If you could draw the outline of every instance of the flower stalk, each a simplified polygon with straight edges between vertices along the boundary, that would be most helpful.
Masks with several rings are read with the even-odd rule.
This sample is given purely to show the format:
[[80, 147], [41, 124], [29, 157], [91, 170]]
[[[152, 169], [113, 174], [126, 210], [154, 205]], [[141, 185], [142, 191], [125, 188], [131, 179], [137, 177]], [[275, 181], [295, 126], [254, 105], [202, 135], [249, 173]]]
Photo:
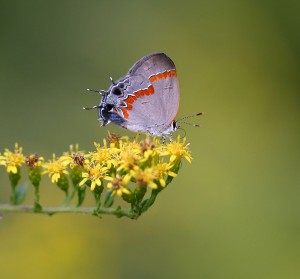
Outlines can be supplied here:
[[112, 208], [108, 208], [102, 207], [97, 210], [93, 207], [81, 207], [67, 206], [47, 207], [43, 207], [42, 211], [36, 212], [33, 206], [29, 206], [21, 205], [16, 206], [9, 204], [0, 204], [0, 212], [23, 213], [38, 213], [51, 216], [56, 214], [63, 213], [75, 213], [80, 214], [91, 215], [100, 217], [103, 215], [114, 215], [118, 217], [127, 217], [131, 219], [136, 219], [140, 217], [129, 209]]
[[[52, 159], [45, 162], [43, 157], [36, 154], [23, 155], [23, 149], [16, 144], [14, 153], [5, 148], [4, 154], [0, 156], [0, 165], [5, 167], [11, 184], [12, 192], [10, 200], [11, 204], [0, 204], [0, 212], [27, 212], [52, 215], [58, 213], [80, 213], [98, 216], [106, 214], [136, 219], [154, 204], [160, 192], [164, 190], [178, 174], [183, 159], [191, 162], [191, 155], [185, 140], [178, 137], [177, 140], [162, 144], [159, 139], [147, 137], [141, 141], [138, 137], [132, 140], [127, 137], [122, 137], [109, 133], [108, 139], [104, 139], [102, 144], [95, 143], [95, 150], [90, 152], [81, 151], [78, 145], [71, 145], [69, 151], [64, 153], [60, 156], [53, 155]], [[47, 207], [42, 206], [40, 200], [40, 186], [42, 178], [47, 173], [52, 183], [65, 193], [65, 201], [61, 206]], [[21, 168], [25, 163], [27, 167], [28, 178], [34, 188], [34, 198], [33, 205], [19, 205], [23, 202], [26, 192], [25, 186], [18, 186], [21, 179]], [[88, 188], [95, 199], [95, 207], [83, 207]]]
[[11, 204], [16, 205], [20, 203], [21, 201], [18, 196], [17, 187], [18, 183], [21, 178], [20, 172], [20, 168], [17, 168], [17, 172], [15, 173], [9, 172], [8, 174], [11, 186], [11, 195], [10, 200]]
[[38, 156], [38, 154], [32, 154], [27, 157], [26, 158], [25, 162], [28, 167], [28, 177], [34, 187], [34, 205], [33, 209], [35, 212], [39, 212], [43, 209], [40, 203], [40, 195], [39, 191], [40, 189], [41, 173], [40, 166], [43, 164], [44, 160], [43, 158]]

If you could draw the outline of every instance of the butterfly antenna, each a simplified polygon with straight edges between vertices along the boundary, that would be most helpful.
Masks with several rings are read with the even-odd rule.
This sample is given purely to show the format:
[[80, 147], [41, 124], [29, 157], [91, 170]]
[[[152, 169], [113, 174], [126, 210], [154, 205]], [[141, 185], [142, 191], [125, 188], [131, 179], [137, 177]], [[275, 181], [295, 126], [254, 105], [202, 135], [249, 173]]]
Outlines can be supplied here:
[[110, 79], [113, 85], [117, 85], [116, 84], [111, 76]]
[[184, 133], [182, 137], [183, 139], [186, 135], [186, 133], [185, 129], [184, 129], [180, 127], [178, 127], [178, 130], [182, 130]]
[[[183, 121], [180, 121], [180, 123], [182, 123], [195, 127], [200, 127], [200, 125], [198, 124], [191, 123]], [[179, 128], [179, 127], [178, 126], [178, 128]], [[182, 129], [182, 128], [181, 127], [181, 129]]]
[[89, 89], [88, 87], [87, 91], [91, 92], [95, 92], [100, 94], [101, 95], [107, 93], [107, 91], [103, 90], [99, 90]]
[[200, 127], [200, 125], [198, 124], [191, 123], [184, 121], [183, 120], [191, 118], [202, 115], [204, 113], [202, 112], [188, 116], [182, 118], [178, 120], [175, 120], [175, 122], [177, 125], [177, 129], [182, 129], [178, 124], [180, 123], [181, 125], [181, 123], [189, 125], [195, 127]]
[[96, 105], [98, 106], [88, 107], [83, 107], [84, 110], [88, 110], [97, 109], [101, 107], [100, 105]]
[[[195, 114], [183, 117], [183, 118], [176, 120], [176, 122], [181, 122], [183, 120], [191, 118], [198, 116], [203, 115], [203, 112], [202, 112]], [[184, 123], [183, 121], [182, 123]]]

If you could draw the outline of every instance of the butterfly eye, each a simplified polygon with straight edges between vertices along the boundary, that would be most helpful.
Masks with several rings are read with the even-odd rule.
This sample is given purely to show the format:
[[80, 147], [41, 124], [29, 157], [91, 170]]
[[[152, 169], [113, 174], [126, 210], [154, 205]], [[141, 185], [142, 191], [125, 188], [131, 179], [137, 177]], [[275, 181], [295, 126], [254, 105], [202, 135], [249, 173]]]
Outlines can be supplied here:
[[120, 89], [121, 88], [115, 87], [114, 87], [112, 91], [112, 95], [113, 94], [117, 96], [123, 95], [122, 94], [122, 93]]

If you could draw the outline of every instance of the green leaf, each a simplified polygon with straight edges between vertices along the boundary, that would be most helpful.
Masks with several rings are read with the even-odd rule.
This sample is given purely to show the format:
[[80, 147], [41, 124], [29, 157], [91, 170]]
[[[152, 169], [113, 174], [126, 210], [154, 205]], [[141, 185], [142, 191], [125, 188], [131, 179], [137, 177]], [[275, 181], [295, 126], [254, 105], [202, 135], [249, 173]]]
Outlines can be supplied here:
[[114, 200], [114, 196], [112, 195], [112, 191], [107, 191], [105, 198], [104, 205], [104, 207], [111, 207], [113, 204]]
[[86, 192], [86, 187], [82, 186], [81, 186], [77, 188], [77, 191], [78, 201], [76, 206], [79, 207], [81, 206], [84, 201]]
[[136, 204], [139, 204], [142, 200], [145, 194], [146, 194], [147, 188], [145, 187], [136, 187], [134, 190], [134, 195], [136, 200]]
[[22, 185], [16, 188], [16, 193], [15, 191], [16, 196], [15, 203], [17, 205], [19, 205], [24, 201], [26, 193], [27, 188], [27, 184], [22, 184]]
[[148, 210], [154, 203], [158, 194], [161, 191], [158, 189], [153, 189], [150, 197], [149, 198], [149, 199], [143, 201], [141, 205], [141, 213], [142, 213]]
[[101, 205], [101, 200], [100, 202], [102, 192], [103, 192], [104, 187], [103, 186], [103, 185], [99, 186], [96, 186], [94, 190], [93, 189], [93, 194], [96, 202], [96, 206], [98, 209]]

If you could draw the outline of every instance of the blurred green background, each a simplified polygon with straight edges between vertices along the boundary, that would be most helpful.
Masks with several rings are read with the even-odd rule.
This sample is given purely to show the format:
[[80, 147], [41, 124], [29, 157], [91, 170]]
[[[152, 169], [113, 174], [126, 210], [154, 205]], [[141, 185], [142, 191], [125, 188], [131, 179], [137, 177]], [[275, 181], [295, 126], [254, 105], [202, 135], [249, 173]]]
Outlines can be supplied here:
[[[53, 152], [60, 155], [72, 143], [80, 143], [81, 149], [92, 150], [94, 141], [99, 141], [106, 136], [107, 129], [99, 127], [96, 112], [83, 111], [81, 107], [96, 105], [100, 99], [97, 94], [86, 93], [86, 88], [106, 89], [110, 85], [109, 76], [119, 78], [141, 57], [155, 51], [164, 51], [175, 61], [179, 74], [181, 97], [179, 117], [203, 111], [206, 115], [196, 120], [202, 124], [201, 128], [185, 127], [194, 160], [192, 164], [184, 164], [178, 177], [159, 197], [154, 207], [137, 221], [106, 216], [101, 219], [77, 215], [58, 215], [51, 217], [35, 215], [5, 214], [0, 223], [0, 278], [230, 278], [286, 278], [300, 278], [300, 150], [299, 113], [300, 95], [300, 1], [237, 0], [219, 1], [28, 1], [0, 1], [0, 131], [0, 149], [13, 148], [15, 141], [22, 145], [26, 153], [36, 152], [49, 158]], [[47, 205], [60, 204], [64, 196], [44, 177], [42, 189], [42, 204]], [[0, 202], [8, 202], [10, 190], [5, 170], [0, 168]], [[110, 124], [110, 131], [134, 135]], [[32, 188], [26, 200], [27, 205], [32, 203]]]

